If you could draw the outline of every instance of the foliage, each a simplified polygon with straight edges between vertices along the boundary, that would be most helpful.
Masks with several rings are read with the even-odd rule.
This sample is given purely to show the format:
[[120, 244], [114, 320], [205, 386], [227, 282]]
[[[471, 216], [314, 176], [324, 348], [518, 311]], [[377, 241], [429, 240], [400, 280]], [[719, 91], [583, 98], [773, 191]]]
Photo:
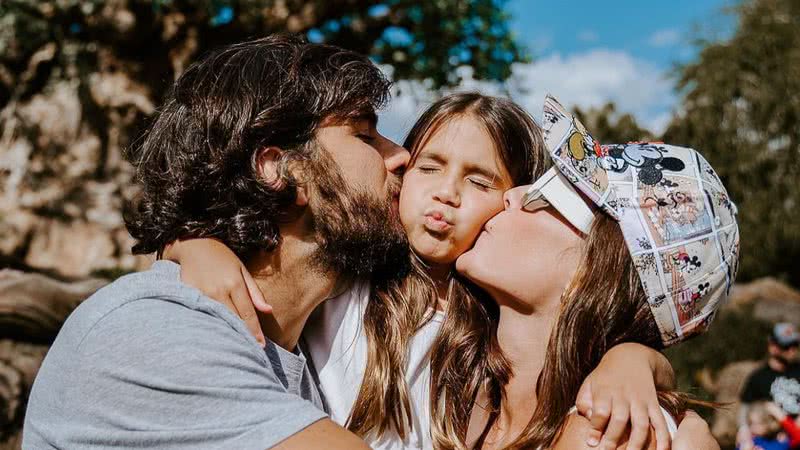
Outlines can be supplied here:
[[723, 310], [715, 320], [709, 331], [705, 334], [670, 348], [665, 352], [671, 363], [678, 379], [678, 388], [707, 400], [714, 398], [699, 387], [696, 378], [700, 370], [707, 369], [715, 373], [729, 364], [739, 361], [763, 359], [766, 353], [766, 336], [770, 335], [772, 324], [754, 317], [752, 304]]
[[[70, 275], [85, 276], [95, 269], [119, 266], [130, 270], [138, 263], [129, 255], [130, 242], [122, 221], [123, 207], [137, 194], [132, 169], [123, 156], [163, 98], [172, 81], [200, 56], [218, 46], [279, 32], [303, 33], [310, 41], [335, 44], [370, 56], [378, 63], [392, 65], [392, 78], [423, 80], [423, 85], [432, 89], [459, 83], [458, 66], [471, 65], [474, 79], [502, 80], [510, 76], [511, 64], [526, 58], [509, 31], [503, 0], [384, 0], [0, 0], [0, 216], [0, 254], [17, 255], [35, 267], [51, 267]], [[70, 250], [80, 245], [92, 251]]]
[[[133, 78], [150, 88], [157, 98], [186, 65], [209, 49], [225, 44], [277, 32], [306, 33], [311, 40], [331, 43], [374, 56], [377, 61], [393, 65], [398, 78], [430, 79], [434, 87], [455, 83], [454, 68], [464, 64], [474, 66], [476, 78], [502, 80], [509, 76], [511, 63], [525, 59], [524, 53], [511, 36], [502, 0], [439, 0], [427, 2], [404, 0], [375, 1], [371, 0], [77, 0], [4, 0], [0, 6], [0, 104], [8, 101], [12, 94], [23, 95], [38, 91], [51, 75], [81, 79], [93, 71], [116, 68], [133, 74]], [[30, 60], [49, 45], [54, 48], [38, 56], [42, 65]]]
[[720, 174], [732, 197], [738, 205], [742, 248], [739, 280], [743, 281], [767, 275], [779, 276], [796, 286], [800, 285], [800, 270], [797, 261], [800, 257], [800, 104], [800, 3], [795, 0], [755, 0], [738, 6], [739, 24], [734, 36], [726, 42], [704, 43], [698, 60], [680, 69], [679, 86], [683, 93], [683, 112], [671, 124], [665, 133], [664, 140], [701, 149]]
[[634, 116], [628, 113], [622, 114], [618, 113], [614, 103], [607, 103], [601, 108], [592, 108], [585, 111], [576, 107], [574, 111], [576, 116], [592, 133], [593, 137], [602, 143], [625, 143], [635, 141], [652, 141], [654, 137], [652, 132], [639, 126]]

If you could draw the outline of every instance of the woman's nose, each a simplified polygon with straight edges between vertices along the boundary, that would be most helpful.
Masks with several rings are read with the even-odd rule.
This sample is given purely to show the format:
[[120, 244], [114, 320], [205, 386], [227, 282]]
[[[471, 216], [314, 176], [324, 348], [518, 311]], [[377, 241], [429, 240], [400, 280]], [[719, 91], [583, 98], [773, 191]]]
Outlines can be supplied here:
[[522, 205], [521, 201], [527, 190], [529, 186], [519, 186], [506, 191], [503, 196], [505, 209], [520, 209]]

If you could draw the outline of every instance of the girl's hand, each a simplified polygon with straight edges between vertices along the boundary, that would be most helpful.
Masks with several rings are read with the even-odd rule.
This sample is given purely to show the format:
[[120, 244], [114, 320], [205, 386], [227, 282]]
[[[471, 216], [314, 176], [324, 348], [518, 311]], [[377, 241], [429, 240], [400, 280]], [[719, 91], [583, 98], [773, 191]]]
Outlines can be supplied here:
[[251, 333], [261, 345], [265, 345], [266, 341], [255, 309], [265, 313], [270, 313], [272, 308], [266, 302], [255, 281], [242, 262], [230, 249], [218, 240], [206, 238], [175, 241], [164, 250], [164, 258], [175, 262], [181, 265], [181, 278], [183, 282], [202, 291], [207, 296], [223, 304], [243, 320]]
[[686, 412], [683, 419], [679, 424], [673, 445], [673, 450], [719, 450], [720, 446], [711, 433], [708, 424], [698, 415], [692, 410]]
[[673, 388], [674, 382], [674, 374], [669, 363], [661, 353], [640, 344], [624, 343], [614, 347], [607, 352], [596, 369], [587, 378], [579, 390], [576, 406], [579, 413], [590, 421], [593, 431], [587, 440], [587, 445], [605, 450], [615, 449], [625, 438], [630, 423], [630, 436], [626, 449], [631, 450], [642, 450], [648, 443], [651, 425], [654, 431], [658, 450], [670, 450], [671, 440], [666, 421], [661, 410], [657, 394], [657, 387]]

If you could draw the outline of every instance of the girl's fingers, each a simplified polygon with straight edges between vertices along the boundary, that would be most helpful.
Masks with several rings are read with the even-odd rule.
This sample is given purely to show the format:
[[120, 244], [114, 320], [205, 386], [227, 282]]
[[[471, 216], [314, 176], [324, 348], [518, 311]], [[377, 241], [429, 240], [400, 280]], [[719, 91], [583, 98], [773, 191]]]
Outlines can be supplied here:
[[646, 408], [640, 408], [633, 405], [632, 404], [630, 422], [631, 426], [630, 437], [627, 445], [626, 450], [641, 450], [647, 447], [650, 434], [650, 418]]
[[665, 418], [660, 406], [658, 405], [652, 405], [649, 409], [650, 413], [649, 415], [651, 424], [653, 428], [656, 439], [657, 450], [670, 450], [671, 448], [672, 438]]
[[578, 414], [588, 419], [591, 419], [592, 411], [592, 405], [591, 374], [583, 383], [577, 395], [575, 404]]
[[608, 425], [601, 441], [600, 446], [602, 450], [615, 450], [621, 442], [626, 433], [630, 419], [630, 406], [627, 402], [621, 401], [615, 401], [612, 405], [613, 411], [608, 421]]
[[268, 304], [256, 282], [252, 276], [243, 265], [240, 269], [249, 295], [256, 309], [263, 313], [268, 314], [272, 313], [272, 306]]
[[597, 398], [593, 398], [592, 403], [589, 420], [592, 428], [604, 434], [608, 425], [612, 410], [611, 406], [611, 398], [606, 395], [600, 394]]
[[230, 297], [239, 316], [245, 323], [250, 332], [263, 347], [266, 342], [260, 324], [253, 301], [250, 296], [244, 280], [240, 284], [233, 288]]

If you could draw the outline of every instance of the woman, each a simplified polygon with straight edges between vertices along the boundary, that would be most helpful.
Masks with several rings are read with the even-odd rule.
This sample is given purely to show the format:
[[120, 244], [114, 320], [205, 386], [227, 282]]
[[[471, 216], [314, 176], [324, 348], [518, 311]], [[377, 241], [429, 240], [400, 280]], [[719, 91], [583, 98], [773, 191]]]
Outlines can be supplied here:
[[[505, 194], [506, 210], [489, 220], [473, 248], [458, 259], [457, 270], [487, 291], [501, 308], [496, 332], [500, 350], [512, 363], [512, 371], [501, 392], [492, 392], [492, 384], [484, 382], [470, 420], [467, 442], [468, 448], [584, 448], [583, 442], [573, 438], [588, 426], [586, 419], [570, 414], [580, 381], [594, 369], [609, 348], [623, 342], [636, 342], [660, 350], [706, 330], [728, 292], [736, 275], [739, 239], [735, 208], [715, 172], [695, 150], [660, 144], [629, 144], [621, 146], [599, 146], [576, 119], [550, 97], [545, 102], [545, 139], [555, 166], [530, 187], [515, 188]], [[661, 393], [661, 404], [674, 418], [680, 418], [686, 410], [686, 398], [675, 393]], [[469, 389], [472, 379], [460, 385], [440, 390], [438, 400], [445, 401], [452, 390]], [[440, 448], [460, 448], [460, 441], [438, 441]], [[623, 414], [613, 413], [611, 423], [627, 423], [628, 416]], [[457, 354], [448, 370], [459, 371]], [[644, 436], [636, 435], [630, 439], [639, 443]]]

